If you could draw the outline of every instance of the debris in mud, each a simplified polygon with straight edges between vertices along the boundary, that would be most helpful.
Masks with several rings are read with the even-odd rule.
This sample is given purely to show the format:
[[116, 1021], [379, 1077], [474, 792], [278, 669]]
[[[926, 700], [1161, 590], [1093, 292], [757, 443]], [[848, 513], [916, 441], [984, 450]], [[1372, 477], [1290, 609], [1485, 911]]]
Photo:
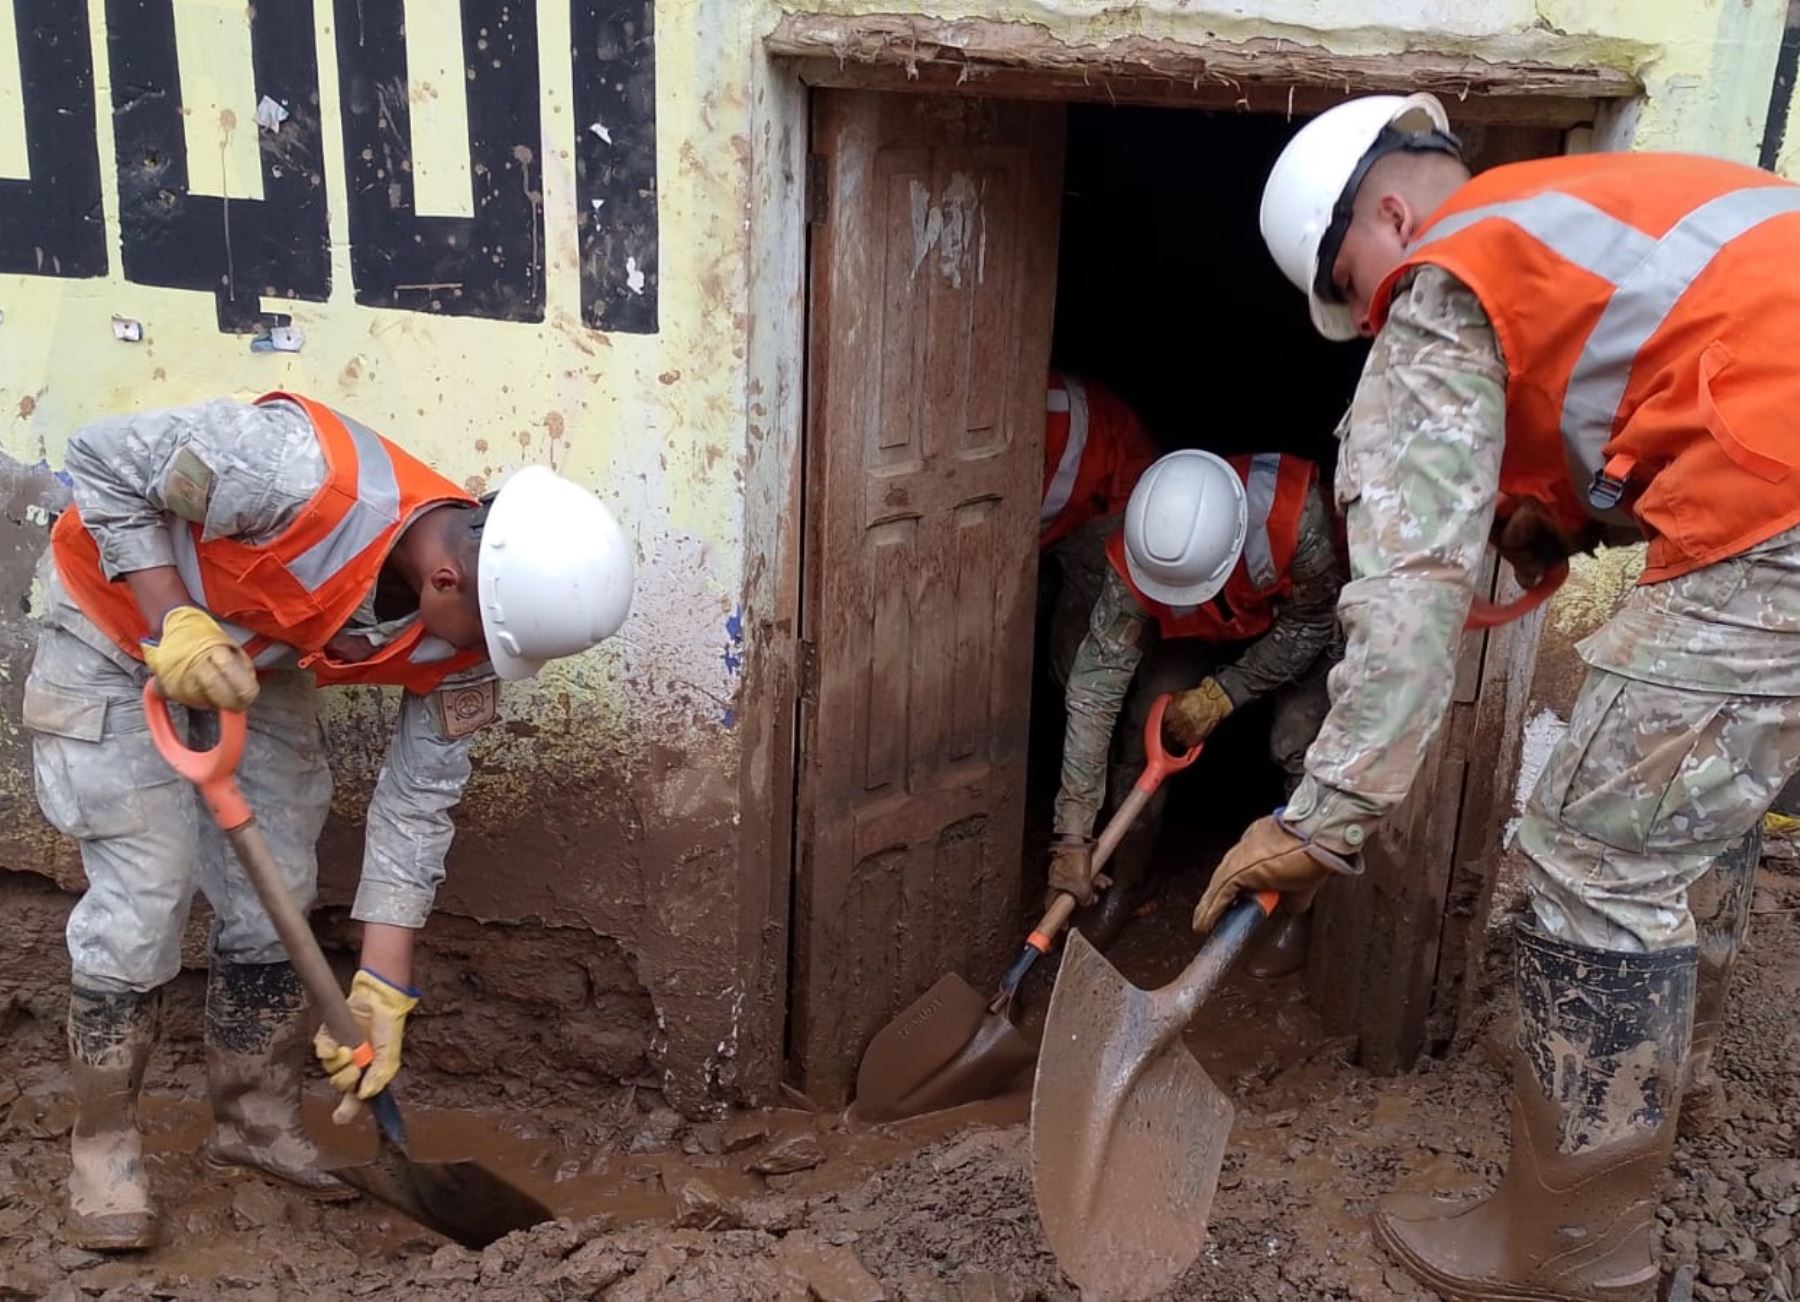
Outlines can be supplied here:
[[735, 1153], [752, 1147], [767, 1137], [770, 1132], [770, 1125], [766, 1115], [753, 1112], [738, 1116], [724, 1126], [720, 1136], [723, 1153]]
[[740, 1206], [719, 1192], [710, 1181], [701, 1176], [694, 1176], [683, 1183], [676, 1192], [677, 1210], [674, 1223], [677, 1227], [703, 1230], [734, 1229], [743, 1224], [744, 1218]]
[[825, 1152], [817, 1136], [809, 1131], [802, 1131], [777, 1141], [749, 1168], [754, 1172], [767, 1176], [785, 1175], [813, 1169], [825, 1161]]
[[[581, 1171], [545, 1191], [567, 1218], [507, 1237], [479, 1255], [448, 1245], [376, 1205], [317, 1206], [257, 1176], [227, 1181], [200, 1163], [206, 1113], [195, 1089], [183, 1104], [152, 1094], [146, 1160], [166, 1217], [164, 1247], [128, 1260], [99, 1260], [62, 1243], [62, 1183], [67, 1173], [66, 1082], [49, 1065], [18, 1075], [19, 1095], [0, 1105], [0, 1297], [229, 1299], [238, 1302], [320, 1297], [496, 1302], [685, 1299], [798, 1302], [807, 1296], [900, 1302], [1075, 1302], [1038, 1232], [1024, 1127], [979, 1124], [901, 1142], [888, 1128], [859, 1134], [790, 1113], [754, 1114], [689, 1128], [646, 1092], [531, 1115], [526, 1144], [541, 1151], [538, 1178], [577, 1162]], [[1413, 1075], [1382, 1081], [1354, 1069], [1300, 1031], [1286, 1053], [1251, 1044], [1218, 1079], [1233, 1079], [1257, 1063], [1228, 1153], [1204, 1253], [1170, 1296], [1178, 1302], [1274, 1302], [1291, 1298], [1389, 1302], [1428, 1296], [1371, 1245], [1366, 1218], [1375, 1199], [1392, 1188], [1470, 1198], [1493, 1186], [1505, 1161], [1505, 1077], [1477, 1047]], [[1665, 1185], [1656, 1238], [1666, 1272], [1683, 1271], [1691, 1302], [1757, 1302], [1800, 1295], [1800, 1033], [1791, 1014], [1800, 997], [1800, 881], [1786, 863], [1759, 878], [1779, 912], [1755, 919], [1716, 1064], [1726, 1095], [1711, 1133], [1680, 1140]], [[771, 1192], [745, 1168], [769, 1168]]]

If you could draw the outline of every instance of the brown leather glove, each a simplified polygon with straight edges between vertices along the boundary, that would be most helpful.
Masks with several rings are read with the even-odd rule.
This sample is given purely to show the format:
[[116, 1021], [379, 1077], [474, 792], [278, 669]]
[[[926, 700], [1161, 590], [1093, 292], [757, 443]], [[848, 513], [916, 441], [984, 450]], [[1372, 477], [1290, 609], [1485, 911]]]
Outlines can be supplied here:
[[1046, 909], [1059, 892], [1072, 894], [1082, 906], [1093, 904], [1099, 891], [1111, 883], [1105, 876], [1095, 878], [1092, 872], [1092, 844], [1086, 841], [1058, 840], [1051, 844], [1048, 875], [1049, 887], [1046, 896]]
[[1209, 676], [1192, 689], [1175, 694], [1165, 713], [1163, 728], [1165, 739], [1173, 749], [1187, 750], [1202, 743], [1210, 734], [1234, 709], [1231, 699], [1217, 680]]
[[1354, 875], [1359, 868], [1331, 851], [1305, 842], [1285, 828], [1275, 816], [1268, 816], [1254, 822], [1220, 863], [1193, 913], [1192, 928], [1197, 934], [1207, 935], [1240, 892], [1271, 890], [1281, 892], [1283, 909], [1301, 914], [1309, 910], [1320, 886], [1335, 875]]
[[1537, 587], [1547, 572], [1576, 552], [1591, 549], [1591, 539], [1571, 540], [1559, 529], [1544, 506], [1532, 498], [1513, 498], [1504, 515], [1497, 515], [1490, 536], [1495, 548], [1510, 565], [1520, 586], [1528, 590]]

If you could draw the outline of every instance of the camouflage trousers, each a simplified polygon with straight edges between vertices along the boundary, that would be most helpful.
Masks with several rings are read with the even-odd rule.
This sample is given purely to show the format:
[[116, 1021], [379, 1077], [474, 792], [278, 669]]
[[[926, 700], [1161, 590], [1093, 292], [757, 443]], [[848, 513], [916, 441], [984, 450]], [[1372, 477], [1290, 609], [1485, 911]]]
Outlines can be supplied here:
[[1554, 938], [1597, 949], [1636, 953], [1691, 946], [1698, 940], [1691, 893], [1715, 860], [1753, 830], [1800, 762], [1800, 530], [1728, 560], [1674, 579], [1636, 589], [1610, 623], [1580, 647], [1590, 667], [1565, 735], [1554, 749], [1528, 803], [1518, 842], [1531, 862], [1529, 889], [1539, 928]]
[[[78, 842], [88, 887], [68, 918], [67, 938], [76, 986], [108, 992], [149, 991], [171, 980], [179, 970], [181, 940], [196, 886], [204, 893], [215, 914], [209, 944], [213, 957], [231, 964], [267, 964], [285, 957], [277, 935], [231, 851], [190, 785], [176, 776], [154, 749], [140, 700], [143, 672], [132, 673], [66, 631], [45, 626], [25, 689], [23, 723], [32, 734], [35, 782], [40, 807], [51, 824]], [[304, 909], [314, 900], [317, 868], [315, 844], [324, 824], [332, 791], [316, 690], [309, 673], [267, 673], [253, 710], [238, 778], [291, 891]], [[210, 746], [216, 738], [216, 720], [175, 709], [177, 731], [189, 729], [191, 745]]]
[[1122, 516], [1112, 515], [1088, 522], [1049, 548], [1040, 557], [1040, 589], [1047, 589], [1054, 582], [1054, 595], [1048, 617], [1048, 662], [1057, 683], [1066, 685], [1077, 651], [1088, 630], [1090, 617], [1111, 564], [1105, 552], [1108, 539], [1122, 527]]

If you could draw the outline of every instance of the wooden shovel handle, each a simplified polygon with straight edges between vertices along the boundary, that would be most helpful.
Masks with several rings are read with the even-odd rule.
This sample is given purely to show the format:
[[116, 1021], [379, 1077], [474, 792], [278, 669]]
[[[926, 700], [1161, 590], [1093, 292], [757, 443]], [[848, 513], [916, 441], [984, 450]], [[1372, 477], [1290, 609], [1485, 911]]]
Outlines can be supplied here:
[[342, 1045], [353, 1046], [353, 1062], [363, 1067], [373, 1060], [373, 1051], [351, 1011], [305, 917], [290, 894], [270, 850], [234, 777], [245, 744], [247, 725], [245, 714], [235, 711], [220, 711], [220, 744], [207, 751], [190, 750], [176, 735], [165, 699], [152, 679], [144, 688], [143, 702], [151, 736], [159, 753], [179, 775], [194, 783], [230, 842], [240, 864], [274, 926], [282, 944], [332, 1036]]
[[[1190, 767], [1200, 756], [1204, 745], [1196, 745], [1181, 753], [1169, 752], [1163, 741], [1163, 721], [1173, 696], [1163, 693], [1152, 703], [1144, 728], [1145, 769], [1098, 838], [1091, 859], [1091, 874], [1098, 876], [1164, 780], [1172, 774]], [[1027, 939], [1027, 944], [1046, 953], [1077, 907], [1076, 897], [1064, 891], [1053, 901]]]

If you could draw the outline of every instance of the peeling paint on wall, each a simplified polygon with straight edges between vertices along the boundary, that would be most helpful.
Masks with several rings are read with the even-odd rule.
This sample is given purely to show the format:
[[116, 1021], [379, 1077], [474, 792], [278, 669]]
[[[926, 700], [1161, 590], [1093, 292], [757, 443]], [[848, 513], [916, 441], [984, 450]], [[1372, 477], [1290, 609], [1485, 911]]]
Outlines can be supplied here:
[[[1490, 3], [1171, 0], [786, 0], [455, 0], [463, 65], [460, 114], [414, 109], [402, 0], [316, 0], [240, 11], [245, 67], [184, 66], [173, 0], [15, 0], [16, 83], [0, 78], [0, 114], [17, 111], [25, 165], [0, 163], [0, 492], [2, 705], [10, 721], [30, 643], [31, 566], [57, 498], [56, 475], [69, 431], [103, 413], [288, 387], [343, 407], [478, 491], [525, 464], [548, 464], [598, 489], [627, 526], [643, 580], [623, 636], [503, 697], [504, 720], [483, 735], [441, 906], [468, 919], [566, 928], [614, 942], [651, 1003], [639, 1015], [652, 1064], [684, 1103], [706, 1107], [747, 1079], [774, 1080], [779, 1017], [785, 870], [771, 820], [789, 810], [779, 770], [792, 750], [765, 705], [793, 689], [792, 557], [799, 419], [802, 235], [795, 225], [806, 136], [806, 94], [757, 48], [783, 12], [890, 13], [1013, 22], [1040, 49], [1299, 46], [1376, 59], [1425, 50], [1478, 65], [1520, 58], [1641, 76], [1649, 95], [1630, 124], [1637, 143], [1754, 157], [1783, 5], [1494, 0]], [[330, 723], [339, 802], [325, 851], [327, 901], [342, 903], [359, 865], [360, 812], [394, 724], [392, 699], [370, 691], [333, 693]], [[986, 222], [979, 180], [962, 175], [925, 200], [913, 232], [919, 267], [953, 280], [986, 273]], [[30, 812], [29, 771], [15, 724], [0, 724], [0, 797], [9, 815], [0, 864], [73, 879], [69, 853]], [[439, 215], [419, 198], [414, 153], [467, 160], [468, 215]], [[202, 192], [196, 140], [221, 150], [222, 195]], [[280, 328], [306, 341], [299, 352], [246, 346]], [[134, 343], [115, 338], [114, 321], [136, 324]]]

